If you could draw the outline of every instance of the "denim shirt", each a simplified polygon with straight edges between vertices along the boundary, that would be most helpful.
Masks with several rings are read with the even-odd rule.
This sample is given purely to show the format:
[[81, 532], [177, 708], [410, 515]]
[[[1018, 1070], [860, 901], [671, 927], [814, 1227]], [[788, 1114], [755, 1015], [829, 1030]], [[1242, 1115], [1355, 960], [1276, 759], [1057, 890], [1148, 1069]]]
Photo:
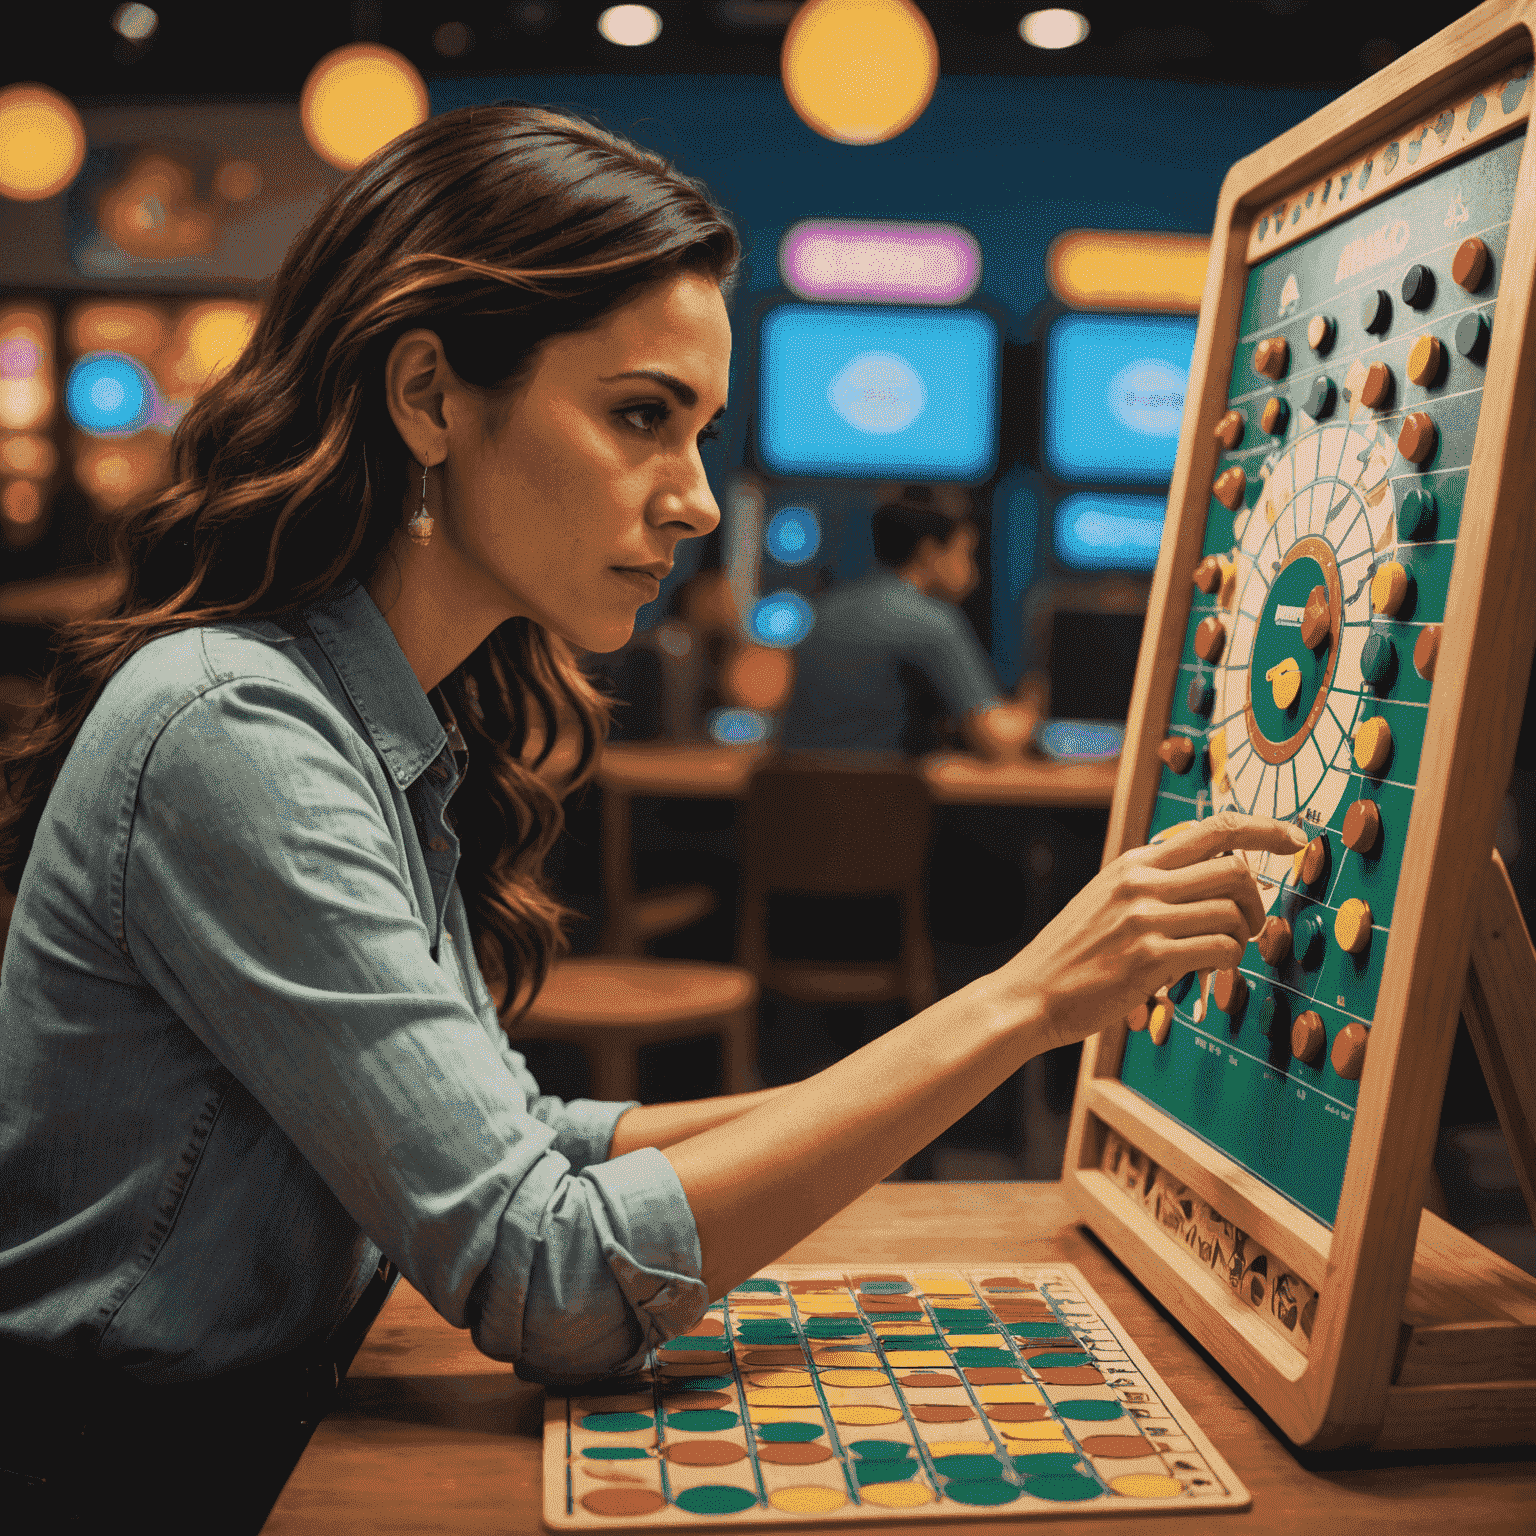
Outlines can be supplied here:
[[0, 1339], [113, 1362], [147, 1384], [191, 1381], [282, 1354], [342, 1320], [385, 1254], [446, 1320], [529, 1379], [563, 1385], [634, 1367], [648, 1348], [692, 1325], [707, 1306], [697, 1228], [672, 1164], [654, 1148], [607, 1160], [615, 1122], [629, 1105], [545, 1097], [502, 1031], [475, 958], [456, 874], [459, 844], [444, 812], [469, 763], [443, 696], [446, 729], [367, 590], [354, 581], [290, 620], [218, 623], [154, 639], [114, 673], [82, 727], [51, 794], [19, 890], [0, 976]]

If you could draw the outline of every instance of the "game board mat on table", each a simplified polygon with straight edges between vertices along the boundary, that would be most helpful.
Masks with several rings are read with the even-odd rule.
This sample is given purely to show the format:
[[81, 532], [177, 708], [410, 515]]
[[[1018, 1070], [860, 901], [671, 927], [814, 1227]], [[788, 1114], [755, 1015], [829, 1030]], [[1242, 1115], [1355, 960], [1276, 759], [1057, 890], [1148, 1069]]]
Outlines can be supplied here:
[[643, 1372], [591, 1394], [547, 1397], [544, 1446], [544, 1523], [557, 1530], [886, 1522], [1247, 1508], [1251, 1497], [1074, 1266], [995, 1264], [930, 1269], [773, 1267], [738, 1286], [689, 1333], [653, 1351]]

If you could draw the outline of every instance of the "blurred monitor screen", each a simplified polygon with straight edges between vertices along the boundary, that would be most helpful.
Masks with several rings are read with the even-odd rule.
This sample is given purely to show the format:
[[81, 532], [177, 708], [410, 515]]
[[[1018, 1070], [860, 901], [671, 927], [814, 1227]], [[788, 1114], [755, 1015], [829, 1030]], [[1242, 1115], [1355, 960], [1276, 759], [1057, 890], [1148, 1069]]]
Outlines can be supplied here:
[[785, 304], [772, 309], [763, 320], [760, 369], [759, 450], [765, 465], [777, 474], [970, 482], [985, 479], [994, 467], [997, 449], [999, 337], [992, 318], [977, 310]]
[[1081, 721], [1123, 721], [1127, 719], [1145, 614], [1062, 609], [1054, 612], [1050, 626], [1050, 715]]
[[1173, 470], [1197, 322], [1194, 317], [1067, 314], [1052, 323], [1045, 343], [1044, 452], [1046, 468], [1063, 480], [1135, 484], [1166, 484]]
[[1053, 550], [1058, 561], [1074, 569], [1152, 571], [1156, 566], [1166, 511], [1165, 497], [1086, 491], [1067, 494], [1056, 506], [1053, 517]]

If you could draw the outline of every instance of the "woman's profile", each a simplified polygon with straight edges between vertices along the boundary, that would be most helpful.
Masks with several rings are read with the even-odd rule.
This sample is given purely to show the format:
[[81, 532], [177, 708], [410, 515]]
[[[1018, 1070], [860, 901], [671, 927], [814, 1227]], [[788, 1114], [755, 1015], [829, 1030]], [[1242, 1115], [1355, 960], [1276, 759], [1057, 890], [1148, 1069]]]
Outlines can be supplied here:
[[698, 449], [726, 405], [738, 236], [705, 190], [651, 154], [576, 118], [511, 103], [447, 113], [400, 137], [346, 179], [288, 250], [246, 351], [194, 404], [174, 434], [172, 483], [114, 531], [127, 586], [108, 613], [65, 629], [37, 721], [1, 747], [0, 873], [17, 897], [0, 983], [0, 1357], [14, 1383], [0, 1463], [11, 1487], [52, 1518], [151, 1491], [166, 1529], [255, 1529], [292, 1436], [310, 1424], [397, 1271], [485, 1352], [532, 1380], [568, 1385], [619, 1372], [904, 1161], [1037, 1052], [1090, 1034], [1184, 972], [1235, 965], [1263, 912], [1238, 848], [1296, 849], [1290, 828], [1223, 816], [1111, 864], [1016, 958], [812, 1079], [761, 1093], [668, 1106], [560, 1102], [543, 1095], [507, 1038], [561, 945], [561, 912], [540, 871], [560, 824], [559, 794], [591, 774], [606, 718], [576, 654], [620, 647], [684, 540], [719, 521]]

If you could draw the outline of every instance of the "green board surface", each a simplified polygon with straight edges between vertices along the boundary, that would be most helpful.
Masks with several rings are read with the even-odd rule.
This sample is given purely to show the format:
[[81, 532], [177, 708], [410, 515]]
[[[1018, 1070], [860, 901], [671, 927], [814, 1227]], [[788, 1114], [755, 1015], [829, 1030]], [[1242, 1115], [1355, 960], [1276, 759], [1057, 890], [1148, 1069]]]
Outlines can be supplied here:
[[[1269, 966], [1251, 943], [1241, 966], [1250, 996], [1234, 1017], [1194, 986], [1177, 1000], [1173, 1026], [1161, 1046], [1145, 1031], [1128, 1035], [1120, 1079], [1325, 1224], [1334, 1224], [1352, 1132], [1358, 1084], [1335, 1070], [1331, 1048], [1342, 1029], [1373, 1022], [1432, 684], [1414, 668], [1414, 646], [1424, 626], [1442, 623], [1483, 388], [1486, 349], [1463, 356], [1455, 340], [1466, 317], [1480, 315], [1491, 332], [1524, 130], [1465, 157], [1258, 264], [1249, 274], [1227, 405], [1245, 416], [1244, 436], [1216, 468], [1242, 468], [1247, 486], [1235, 512], [1211, 496], [1202, 552], [1233, 564], [1226, 591], [1194, 594], [1169, 729], [1201, 747], [1187, 773], [1162, 772], [1149, 835], [1229, 807], [1295, 821], [1328, 842], [1327, 874], [1313, 886], [1302, 885], [1288, 858], [1253, 856], [1268, 911], [1303, 933], [1321, 917], [1322, 934], [1309, 953]], [[1372, 716], [1391, 727], [1392, 755], [1375, 775], [1357, 770], [1351, 741]], [[1376, 802], [1383, 836], [1369, 854], [1347, 848], [1341, 839], [1346, 813], [1360, 799]], [[1334, 935], [1338, 910], [1351, 898], [1369, 903], [1372, 932], [1362, 954], [1347, 954]], [[1409, 596], [1391, 617], [1372, 612], [1371, 578], [1389, 560], [1406, 568]], [[1429, 414], [1438, 432], [1435, 452], [1417, 465], [1398, 452], [1398, 436], [1407, 412]], [[1450, 268], [1459, 245], [1475, 235], [1491, 253], [1488, 275], [1473, 293], [1455, 284]], [[1301, 641], [1302, 610], [1318, 586], [1330, 594], [1331, 639], [1314, 650]], [[1311, 1062], [1292, 1056], [1291, 1021], [1308, 1009], [1320, 1016], [1328, 1044]], [[1438, 376], [1423, 386], [1409, 382], [1409, 351], [1426, 334], [1440, 340], [1446, 357]], [[1278, 380], [1254, 371], [1255, 346], [1277, 335], [1288, 342], [1289, 366]], [[1359, 400], [1363, 371], [1379, 361], [1392, 372], [1392, 393], [1373, 410]], [[1432, 491], [1435, 513], [1410, 536], [1398, 526], [1405, 497]], [[1209, 663], [1196, 655], [1196, 630], [1214, 616], [1225, 628], [1224, 649]], [[1372, 635], [1392, 646], [1383, 676], [1368, 684], [1361, 658]], [[1403, 283], [1416, 265], [1430, 269], [1434, 290], [1428, 303], [1408, 304]], [[1391, 308], [1384, 330], [1365, 330], [1363, 308], [1379, 289]], [[1283, 432], [1266, 434], [1259, 416], [1271, 395], [1289, 407]], [[1308, 324], [1320, 314], [1334, 321], [1331, 345], [1309, 347]], [[1334, 382], [1332, 410], [1309, 415], [1320, 376]], [[1278, 680], [1288, 667], [1301, 675], [1291, 701]]]

